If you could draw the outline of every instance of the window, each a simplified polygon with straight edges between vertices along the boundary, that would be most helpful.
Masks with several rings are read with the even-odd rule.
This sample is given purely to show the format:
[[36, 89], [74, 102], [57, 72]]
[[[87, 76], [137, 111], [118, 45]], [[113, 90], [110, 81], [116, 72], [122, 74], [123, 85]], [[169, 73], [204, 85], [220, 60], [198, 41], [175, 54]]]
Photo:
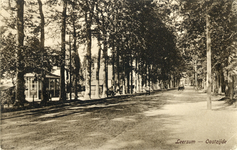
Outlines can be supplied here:
[[36, 90], [37, 88], [37, 81], [35, 81], [32, 79], [30, 80], [32, 80], [31, 84], [32, 82], [31, 86], [31, 90]]
[[28, 90], [29, 87], [28, 86], [29, 78], [26, 78], [25, 83], [25, 90]]
[[50, 90], [54, 90], [54, 79], [49, 79], [50, 86]]

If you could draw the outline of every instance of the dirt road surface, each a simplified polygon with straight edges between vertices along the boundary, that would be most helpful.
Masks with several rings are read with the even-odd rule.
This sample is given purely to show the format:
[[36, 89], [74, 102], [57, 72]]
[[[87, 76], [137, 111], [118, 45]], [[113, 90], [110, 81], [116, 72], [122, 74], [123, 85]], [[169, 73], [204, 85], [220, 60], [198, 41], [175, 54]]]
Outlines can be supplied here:
[[206, 94], [194, 91], [191, 87], [187, 87], [184, 91], [173, 90], [165, 91], [158, 91], [151, 95], [146, 95], [116, 98], [113, 98], [93, 103], [72, 103], [66, 106], [52, 107], [46, 107], [42, 109], [36, 109], [4, 113], [1, 114], [1, 149], [6, 150], [10, 149], [23, 150], [90, 150], [114, 150], [118, 149], [141, 150], [174, 150], [178, 149], [183, 150], [203, 150], [207, 149], [216, 150], [237, 150], [237, 109], [233, 106], [229, 106], [223, 101], [217, 101], [222, 97], [216, 96], [212, 96], [212, 110], [207, 110], [206, 101]]

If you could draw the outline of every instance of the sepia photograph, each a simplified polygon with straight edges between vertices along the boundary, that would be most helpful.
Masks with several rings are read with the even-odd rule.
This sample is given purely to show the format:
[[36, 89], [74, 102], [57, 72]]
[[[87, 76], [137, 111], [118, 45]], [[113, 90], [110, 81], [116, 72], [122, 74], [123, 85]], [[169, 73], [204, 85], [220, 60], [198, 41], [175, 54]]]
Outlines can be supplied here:
[[237, 150], [237, 0], [0, 0], [0, 128], [0, 150]]

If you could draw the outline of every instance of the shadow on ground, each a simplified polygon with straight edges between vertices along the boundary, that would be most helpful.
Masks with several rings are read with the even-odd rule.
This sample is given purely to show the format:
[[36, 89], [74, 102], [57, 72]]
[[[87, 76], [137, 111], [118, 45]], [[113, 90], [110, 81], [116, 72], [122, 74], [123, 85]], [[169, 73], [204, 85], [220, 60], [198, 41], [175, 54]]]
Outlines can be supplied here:
[[162, 149], [173, 149], [178, 146], [171, 144], [167, 144], [167, 140], [172, 138], [172, 129], [164, 128], [167, 124], [174, 124], [177, 120], [171, 118], [171, 116], [165, 116], [161, 114], [149, 113], [162, 108], [165, 103], [166, 105], [166, 100], [159, 91], [149, 95], [143, 95], [120, 97], [88, 101], [74, 101], [67, 104], [57, 106], [50, 106], [39, 109], [32, 109], [23, 111], [4, 113], [2, 115], [2, 138], [3, 148], [24, 149], [89, 149], [142, 149], [159, 147]]

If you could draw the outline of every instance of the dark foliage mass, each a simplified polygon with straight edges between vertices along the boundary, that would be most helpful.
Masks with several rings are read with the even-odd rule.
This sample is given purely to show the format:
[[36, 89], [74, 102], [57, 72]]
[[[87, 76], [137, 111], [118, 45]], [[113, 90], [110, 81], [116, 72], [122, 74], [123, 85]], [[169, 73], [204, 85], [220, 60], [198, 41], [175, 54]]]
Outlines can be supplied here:
[[[177, 85], [184, 72], [192, 79], [196, 72], [199, 82], [205, 82], [207, 70], [206, 64], [207, 34], [210, 34], [211, 63], [212, 75], [213, 81], [218, 81], [218, 87], [224, 87], [224, 72], [228, 72], [227, 76], [231, 76], [231, 69], [236, 68], [236, 61], [233, 59], [236, 52], [236, 5], [234, 0], [202, 0], [198, 1], [188, 0], [158, 2], [149, 0], [122, 0], [118, 1], [114, 0], [65, 0], [61, 1], [47, 0], [41, 5], [30, 0], [25, 2], [23, 13], [22, 11], [23, 7], [18, 0], [19, 9], [11, 9], [12, 5], [3, 5], [4, 9], [9, 12], [11, 19], [4, 18], [6, 26], [2, 28], [1, 33], [2, 37], [1, 60], [2, 58], [1, 73], [2, 77], [10, 75], [13, 78], [18, 75], [19, 71], [24, 73], [31, 72], [39, 73], [43, 71], [51, 71], [53, 65], [60, 66], [61, 72], [60, 88], [62, 94], [60, 99], [65, 100], [65, 91], [64, 70], [70, 71], [73, 77], [73, 85], [77, 87], [77, 84], [85, 84], [86, 95], [91, 97], [91, 88], [93, 64], [92, 58], [97, 61], [96, 79], [98, 80], [100, 75], [99, 72], [101, 66], [104, 70], [104, 94], [108, 93], [108, 66], [112, 66], [112, 82], [113, 90], [119, 90], [121, 86], [125, 86], [125, 93], [132, 93], [134, 82], [134, 73], [137, 80], [141, 80], [141, 86], [152, 86], [149, 84], [161, 82], [169, 84], [174, 81]], [[42, 46], [42, 41], [47, 40], [42, 38], [42, 34], [54, 39], [61, 38], [56, 51], [49, 47]], [[92, 56], [92, 42], [95, 38], [98, 42], [98, 54], [95, 59]], [[86, 45], [84, 60], [82, 64], [78, 52], [82, 45]], [[39, 6], [47, 8], [44, 12], [40, 11]], [[14, 14], [18, 14], [18, 21], [13, 19]], [[210, 31], [207, 33], [207, 17], [209, 25]], [[71, 51], [70, 55], [71, 61], [67, 59], [69, 55], [69, 48]], [[18, 34], [13, 34], [12, 30], [16, 30]], [[44, 34], [44, 27], [48, 29]], [[70, 68], [67, 61], [73, 66]], [[196, 70], [193, 68], [197, 65]], [[177, 21], [180, 17], [181, 21]], [[13, 26], [14, 22], [17, 26]]]

